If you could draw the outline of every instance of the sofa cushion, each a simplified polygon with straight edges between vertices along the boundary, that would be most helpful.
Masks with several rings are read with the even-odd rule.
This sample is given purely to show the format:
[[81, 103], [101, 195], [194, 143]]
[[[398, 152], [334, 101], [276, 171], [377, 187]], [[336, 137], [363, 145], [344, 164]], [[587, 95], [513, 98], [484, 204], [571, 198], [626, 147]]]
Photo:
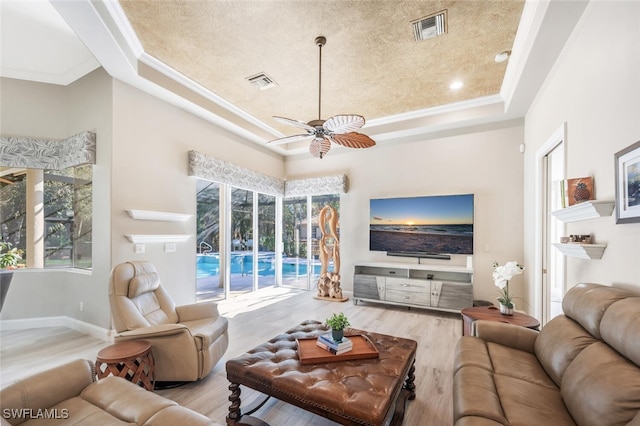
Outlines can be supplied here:
[[601, 339], [600, 328], [600, 323], [603, 316], [608, 307], [617, 301], [630, 297], [630, 293], [622, 289], [594, 284], [579, 284], [571, 289], [565, 296], [562, 303], [563, 310], [565, 315], [573, 319], [581, 325], [592, 335], [597, 339]]
[[454, 367], [459, 369], [459, 368], [467, 366], [473, 366], [481, 368], [488, 371], [493, 371], [492, 363], [484, 341], [478, 338], [468, 336], [464, 336], [457, 341], [454, 357]]
[[[460, 421], [456, 422], [456, 426], [466, 424], [460, 420], [467, 418], [474, 418], [473, 425], [484, 424], [496, 424], [506, 425], [529, 424], [558, 426], [563, 425], [574, 426], [575, 423], [561, 401], [559, 388], [535, 384], [515, 377], [496, 374], [477, 366], [466, 366], [458, 369], [454, 377], [454, 417]], [[478, 422], [474, 419], [486, 419], [488, 422]]]
[[635, 365], [603, 342], [599, 342], [591, 345], [580, 352], [567, 368], [562, 379], [562, 396], [568, 409], [578, 424], [587, 426], [591, 425], [600, 426], [605, 418], [609, 425], [624, 425], [630, 422], [640, 409], [640, 369]]
[[585, 348], [591, 344], [598, 341], [583, 329], [580, 325], [573, 320], [563, 315], [561, 315], [548, 322], [544, 327], [536, 340], [534, 347], [536, 356], [547, 373], [558, 387], [560, 386], [563, 373], [571, 361]]
[[564, 405], [560, 396], [560, 389], [556, 387], [542, 386], [527, 380], [496, 374], [494, 378], [501, 404], [509, 425], [532, 425], [575, 426], [574, 421]]
[[50, 415], [57, 416], [57, 419], [51, 418], [48, 421], [41, 418], [35, 418], [25, 422], [22, 426], [60, 425], [69, 426], [81, 425], [102, 426], [132, 425], [130, 422], [124, 421], [97, 407], [93, 404], [79, 397], [73, 397], [55, 406], [51, 407], [47, 410]]
[[601, 323], [601, 332], [603, 340], [624, 356], [640, 367], [640, 296], [619, 301], [610, 306], [603, 317]]
[[181, 406], [176, 405], [165, 408], [152, 416], [143, 426], [165, 426], [169, 425], [202, 426], [223, 426], [216, 423], [215, 424], [208, 418], [194, 411], [192, 411]]
[[548, 388], [557, 389], [557, 385], [552, 381], [536, 358], [534, 354], [492, 343], [488, 343], [487, 346], [495, 374], [515, 378]]
[[167, 399], [146, 390], [138, 386], [131, 386], [124, 378], [110, 376], [93, 383], [85, 388], [80, 395], [81, 398], [121, 420], [127, 422], [142, 425], [157, 412], [162, 409], [174, 405], [178, 405], [173, 401]]

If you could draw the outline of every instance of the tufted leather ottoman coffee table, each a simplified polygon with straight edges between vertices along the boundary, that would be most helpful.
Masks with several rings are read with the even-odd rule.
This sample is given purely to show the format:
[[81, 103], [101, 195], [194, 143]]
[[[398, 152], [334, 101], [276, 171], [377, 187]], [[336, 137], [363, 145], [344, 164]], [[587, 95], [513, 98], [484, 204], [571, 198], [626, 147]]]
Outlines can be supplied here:
[[231, 391], [229, 413], [226, 420], [227, 425], [266, 425], [262, 421], [241, 412], [240, 384], [345, 425], [365, 425], [402, 424], [406, 399], [415, 399], [414, 366], [417, 345], [416, 341], [381, 334], [352, 329], [345, 330], [345, 335], [364, 334], [373, 342], [379, 353], [379, 358], [302, 365], [299, 361], [296, 346], [296, 339], [315, 337], [327, 332], [327, 328], [322, 323], [308, 320], [288, 331], [227, 362], [226, 369]]

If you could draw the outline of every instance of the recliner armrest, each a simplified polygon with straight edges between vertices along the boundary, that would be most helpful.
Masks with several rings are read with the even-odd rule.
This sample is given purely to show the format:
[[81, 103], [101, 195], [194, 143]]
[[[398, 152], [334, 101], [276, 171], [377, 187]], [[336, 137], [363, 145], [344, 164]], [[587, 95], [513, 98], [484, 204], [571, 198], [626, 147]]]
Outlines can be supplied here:
[[476, 336], [487, 342], [491, 342], [530, 353], [534, 353], [534, 345], [539, 332], [528, 328], [516, 325], [498, 322], [483, 320], [475, 321]]
[[185, 326], [181, 324], [163, 324], [154, 326], [141, 328], [122, 332], [115, 336], [115, 340], [124, 340], [139, 339], [169, 336], [184, 333], [191, 334], [190, 330]]
[[219, 317], [218, 305], [213, 302], [208, 302], [206, 303], [200, 303], [177, 306], [176, 311], [180, 322], [192, 321], [207, 318], [215, 318]]

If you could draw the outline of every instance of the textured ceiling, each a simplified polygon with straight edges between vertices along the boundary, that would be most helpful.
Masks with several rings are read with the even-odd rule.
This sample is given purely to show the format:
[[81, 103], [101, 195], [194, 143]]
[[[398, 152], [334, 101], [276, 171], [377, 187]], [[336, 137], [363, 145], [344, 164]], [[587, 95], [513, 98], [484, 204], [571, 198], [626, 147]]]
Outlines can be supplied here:
[[[278, 0], [208, 1], [120, 1], [121, 5], [146, 53], [205, 87], [222, 98], [284, 134], [300, 133], [298, 129], [279, 124], [271, 116], [278, 115], [306, 122], [318, 118], [318, 48], [314, 41], [319, 34], [328, 38], [322, 53], [322, 119], [338, 114], [359, 114], [371, 120], [500, 93], [507, 63], [495, 63], [494, 56], [501, 51], [511, 50], [525, 1], [514, 0], [504, 1], [467, 0], [463, 1], [386, 1], [310, 0], [282, 1]], [[447, 11], [447, 34], [420, 42], [415, 42], [411, 22], [443, 10]], [[262, 71], [274, 80], [278, 86], [261, 91], [245, 79]], [[465, 83], [462, 89], [454, 91], [448, 87], [456, 79]]]

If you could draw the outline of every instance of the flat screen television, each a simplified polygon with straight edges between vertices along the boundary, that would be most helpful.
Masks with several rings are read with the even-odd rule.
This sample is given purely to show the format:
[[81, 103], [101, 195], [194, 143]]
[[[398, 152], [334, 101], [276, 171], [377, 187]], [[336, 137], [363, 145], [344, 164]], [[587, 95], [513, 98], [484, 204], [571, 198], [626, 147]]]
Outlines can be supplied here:
[[388, 254], [401, 255], [405, 253], [409, 256], [413, 255], [460, 254], [468, 255], [473, 254], [474, 210], [474, 194], [465, 194], [461, 195], [425, 196], [410, 197], [370, 199], [370, 230], [369, 243], [371, 251], [384, 251]]

